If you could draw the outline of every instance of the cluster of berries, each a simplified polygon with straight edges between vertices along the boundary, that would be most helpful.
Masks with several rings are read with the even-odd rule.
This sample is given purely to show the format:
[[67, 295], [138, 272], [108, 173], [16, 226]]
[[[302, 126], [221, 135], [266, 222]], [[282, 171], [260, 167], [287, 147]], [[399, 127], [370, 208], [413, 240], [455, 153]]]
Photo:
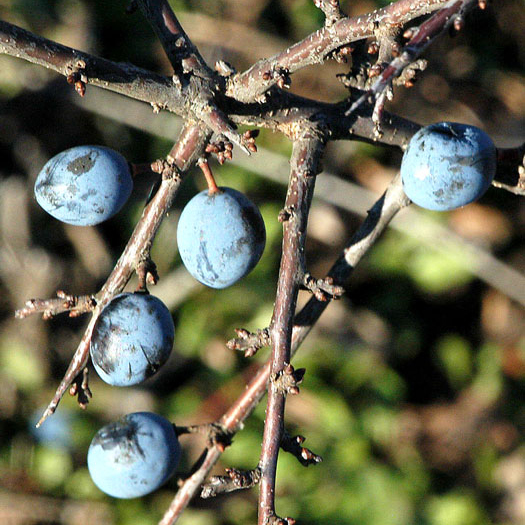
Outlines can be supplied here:
[[[232, 285], [252, 270], [262, 255], [266, 239], [264, 222], [256, 206], [241, 193], [231, 188], [217, 188], [199, 193], [184, 208], [178, 224], [177, 239], [180, 255], [188, 271], [203, 284], [218, 289]], [[465, 205], [481, 197], [491, 184], [496, 172], [496, 150], [490, 138], [480, 129], [462, 124], [443, 122], [423, 128], [413, 136], [403, 156], [401, 174], [406, 195], [415, 203], [430, 210], [451, 210]], [[144, 292], [118, 294], [107, 304], [98, 317], [92, 334], [90, 350], [93, 365], [102, 379], [111, 385], [128, 386], [140, 383], [153, 375], [167, 361], [172, 349], [175, 331], [170, 311], [159, 299]], [[175, 427], [165, 419], [153, 413], [138, 412], [126, 415], [120, 420], [104, 426], [93, 438], [88, 454], [88, 467], [94, 482], [104, 492], [118, 498], [132, 498], [142, 496], [156, 490], [172, 475], [178, 464], [180, 449]], [[35, 196], [40, 206], [57, 219], [70, 224], [84, 226], [99, 224], [113, 216], [122, 208], [132, 192], [133, 180], [129, 163], [117, 152], [101, 146], [81, 146], [64, 151], [51, 159], [38, 174], [35, 186]]]

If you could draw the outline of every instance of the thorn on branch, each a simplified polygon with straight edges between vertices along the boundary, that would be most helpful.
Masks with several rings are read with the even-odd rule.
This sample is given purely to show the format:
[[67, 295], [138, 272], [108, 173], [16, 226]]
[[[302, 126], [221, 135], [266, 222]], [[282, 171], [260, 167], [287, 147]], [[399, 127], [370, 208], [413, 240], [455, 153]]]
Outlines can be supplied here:
[[174, 159], [169, 157], [166, 159], [161, 159], [154, 161], [151, 165], [151, 171], [152, 171], [161, 175], [163, 180], [170, 180], [180, 178], [179, 170], [175, 164]]
[[138, 278], [138, 282], [137, 291], [147, 291], [147, 285], [155, 285], [159, 282], [159, 277], [156, 265], [151, 258], [149, 254], [150, 246], [149, 246], [144, 250], [144, 254], [136, 266], [136, 273]]
[[271, 339], [270, 332], [268, 328], [259, 329], [255, 332], [250, 332], [244, 329], [236, 329], [235, 331], [238, 337], [228, 341], [227, 346], [230, 350], [237, 350], [244, 351], [244, 357], [251, 357], [256, 354], [259, 349], [265, 346], [269, 346], [271, 343]]
[[293, 206], [287, 206], [280, 210], [280, 211], [278, 215], [278, 221], [281, 223], [287, 222], [291, 219], [295, 212], [295, 210]]
[[233, 143], [222, 138], [212, 142], [210, 142], [205, 149], [206, 153], [216, 155], [218, 161], [221, 165], [228, 160], [232, 159]]
[[270, 380], [276, 389], [283, 394], [288, 394], [295, 395], [299, 394], [299, 389], [298, 385], [302, 382], [306, 371], [304, 368], [296, 369], [290, 364], [287, 364], [283, 370], [271, 375]]
[[70, 389], [71, 395], [78, 395], [78, 401], [81, 407], [85, 407], [87, 404], [91, 395], [88, 385], [88, 372], [86, 366], [89, 356], [90, 341], [94, 324], [97, 318], [96, 309], [94, 314], [91, 318], [90, 322], [70, 363], [61, 382], [39, 421], [36, 426], [40, 427], [45, 420], [55, 412], [64, 394]]
[[252, 470], [244, 471], [232, 468], [225, 469], [227, 476], [215, 476], [211, 477], [209, 483], [203, 485], [201, 492], [201, 498], [205, 499], [217, 496], [219, 494], [227, 493], [239, 490], [251, 488], [259, 483], [261, 476], [261, 472], [259, 467]]
[[72, 396], [77, 396], [77, 400], [79, 405], [82, 409], [86, 409], [90, 399], [92, 398], [92, 394], [89, 388], [89, 371], [87, 367], [85, 367], [80, 375], [79, 373], [72, 383], [69, 389], [69, 394]]
[[295, 519], [290, 517], [282, 518], [274, 514], [270, 516], [269, 516], [265, 523], [265, 525], [293, 525], [297, 524]]
[[330, 276], [316, 280], [310, 273], [306, 272], [303, 278], [302, 286], [313, 294], [318, 301], [325, 302], [331, 299], [338, 299], [343, 295], [345, 291], [344, 287], [334, 284], [334, 279]]
[[236, 73], [236, 72], [235, 68], [228, 63], [222, 60], [219, 60], [215, 62], [215, 69], [221, 76], [228, 77]]
[[426, 59], [418, 59], [407, 66], [399, 76], [393, 82], [394, 85], [404, 85], [404, 87], [409, 88], [413, 87], [414, 83], [419, 79], [420, 73], [426, 69], [428, 62]]
[[268, 81], [273, 80], [277, 85], [280, 89], [290, 88], [291, 84], [291, 78], [289, 74], [289, 69], [278, 67], [265, 72], [262, 75], [263, 80]]
[[321, 9], [325, 15], [325, 26], [328, 27], [332, 26], [333, 24], [345, 16], [340, 7], [338, 0], [313, 0], [314, 4], [317, 8]]
[[210, 448], [217, 447], [221, 453], [232, 443], [232, 434], [224, 429], [222, 426], [216, 423], [205, 423], [207, 424], [202, 424], [186, 426], [174, 426], [177, 436], [188, 434], [202, 434], [207, 436], [207, 447]]
[[292, 437], [285, 429], [280, 445], [283, 450], [290, 453], [296, 457], [302, 465], [306, 467], [310, 465], [314, 465], [319, 463], [322, 461], [322, 457], [314, 453], [310, 450], [302, 446], [306, 438], [300, 435]]
[[56, 292], [57, 298], [42, 300], [44, 299], [31, 299], [26, 302], [24, 308], [20, 309], [15, 312], [15, 317], [21, 319], [36, 313], [41, 313], [44, 320], [47, 320], [58, 314], [65, 312], [69, 312], [69, 317], [76, 317], [82, 314], [93, 310], [96, 306], [96, 298], [92, 295], [74, 296], [66, 293], [63, 291], [59, 290]]
[[85, 97], [87, 79], [86, 72], [85, 74], [86, 62], [81, 59], [73, 66], [68, 67], [69, 74], [66, 77], [67, 82], [73, 85], [76, 91], [81, 97]]

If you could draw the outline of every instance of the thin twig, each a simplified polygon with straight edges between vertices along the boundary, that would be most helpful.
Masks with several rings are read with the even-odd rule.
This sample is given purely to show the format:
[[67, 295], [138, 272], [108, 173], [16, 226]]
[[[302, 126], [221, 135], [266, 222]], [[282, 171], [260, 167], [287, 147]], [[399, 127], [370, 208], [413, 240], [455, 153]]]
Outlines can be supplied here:
[[[262, 368], [243, 394], [217, 423], [210, 425], [208, 446], [191, 476], [185, 481], [161, 523], [169, 523], [176, 520], [228, 443], [229, 437], [236, 432], [261, 398], [270, 382], [267, 411], [260, 465], [261, 485], [259, 523], [266, 525], [279, 521], [275, 514], [275, 472], [279, 447], [288, 442], [282, 428], [286, 393], [296, 393], [304, 371], [296, 370], [289, 364], [293, 353], [304, 339], [330, 299], [341, 292], [343, 283], [398, 210], [409, 204], [398, 177], [372, 209], [363, 226], [324, 280], [304, 280], [305, 268], [303, 258], [308, 212], [325, 137], [375, 140], [375, 125], [381, 124], [382, 144], [404, 145], [418, 125], [385, 114], [381, 103], [374, 110], [362, 108], [346, 118], [341, 115], [343, 105], [317, 103], [274, 89], [269, 97], [262, 96], [270, 86], [288, 87], [291, 73], [311, 63], [322, 62], [333, 51], [350, 42], [374, 35], [384, 29], [398, 30], [407, 21], [441, 8], [437, 14], [424, 23], [405, 49], [407, 65], [413, 63], [413, 48], [420, 53], [431, 39], [451, 23], [448, 17], [473, 4], [473, 0], [453, 0], [449, 2], [434, 0], [401, 0], [371, 14], [342, 20], [337, 1], [314, 0], [327, 15], [326, 27], [271, 59], [257, 63], [248, 72], [225, 79], [211, 71], [180, 25], [166, 0], [137, 0], [159, 37], [174, 68], [174, 79], [167, 79], [128, 65], [115, 64], [42, 39], [12, 25], [0, 22], [0, 52], [20, 57], [55, 70], [66, 77], [84, 97], [86, 84], [93, 84], [151, 103], [155, 110], [168, 109], [187, 118], [185, 130], [166, 161], [159, 161], [156, 171], [162, 174], [162, 182], [149, 202], [126, 248], [103, 288], [93, 299], [93, 316], [61, 384], [39, 424], [53, 411], [69, 385], [82, 403], [87, 403], [89, 392], [86, 364], [92, 330], [101, 309], [117, 293], [123, 289], [134, 270], [139, 274], [140, 286], [145, 287], [149, 275], [154, 280], [154, 267], [149, 251], [157, 230], [179, 187], [182, 174], [202, 155], [213, 130], [235, 142], [247, 151], [255, 151], [255, 144], [236, 134], [234, 122], [271, 127], [282, 132], [294, 140], [290, 186], [282, 218], [284, 222], [283, 254], [274, 313], [267, 338], [261, 336], [256, 344], [272, 342], [272, 360]], [[297, 291], [305, 283], [316, 295], [294, 319]], [[49, 300], [25, 308], [53, 313], [67, 307]], [[70, 313], [75, 311], [74, 298], [65, 295]], [[382, 95], [384, 88], [373, 89], [365, 95]], [[382, 78], [388, 85], [398, 70]], [[515, 188], [522, 185], [521, 171]], [[387, 50], [384, 46], [380, 53], [383, 59]]]
[[222, 78], [218, 74], [210, 69], [188, 36], [184, 31], [175, 14], [166, 0], [137, 0], [138, 5], [154, 29], [175, 71], [174, 83], [181, 86], [184, 93], [191, 101], [190, 111], [194, 118], [201, 120], [217, 133], [227, 137], [249, 155], [250, 151], [242, 136], [234, 129], [226, 114], [216, 105], [214, 93], [223, 85]]
[[226, 94], [240, 101], [247, 102], [260, 101], [263, 94], [277, 83], [277, 78], [266, 73], [270, 72], [284, 70], [291, 74], [307, 66], [322, 63], [330, 53], [343, 46], [373, 36], [377, 26], [381, 24], [402, 26], [413, 19], [440, 9], [446, 4], [448, 0], [429, 0], [421, 2], [415, 2], [411, 0], [399, 0], [383, 8], [368, 14], [349, 18], [343, 18], [332, 25], [317, 31], [273, 57], [261, 60], [256, 63], [245, 72], [236, 74], [228, 78]]
[[327, 27], [329, 27], [339, 20], [344, 17], [344, 13], [340, 10], [339, 0], [313, 0], [315, 6], [322, 10], [325, 15], [325, 23]]
[[376, 100], [387, 87], [391, 84], [392, 80], [400, 75], [404, 69], [417, 59], [420, 55], [430, 44], [434, 39], [448, 29], [454, 21], [455, 16], [463, 15], [467, 10], [477, 4], [477, 0], [450, 0], [436, 13], [421, 25], [409, 41], [404, 47], [400, 55], [392, 60], [392, 62], [384, 69], [379, 78], [372, 87], [354, 102], [345, 115], [349, 115], [355, 111], [368, 100]]
[[174, 84], [171, 79], [137, 67], [129, 63], [116, 63], [57, 43], [34, 34], [8, 22], [0, 21], [0, 53], [13, 56], [50, 69], [66, 77], [82, 62], [85, 79], [85, 83], [113, 91], [141, 101], [156, 105], [183, 116], [187, 114], [185, 107], [186, 102], [181, 87]]
[[96, 305], [95, 297], [91, 295], [74, 296], [61, 291], [56, 292], [57, 297], [50, 299], [31, 299], [27, 301], [24, 307], [15, 312], [15, 317], [22, 319], [36, 313], [41, 313], [43, 319], [49, 319], [58, 314], [65, 312], [69, 312], [69, 317], [75, 317], [87, 312], [92, 311]]
[[[398, 174], [393, 180], [383, 195], [370, 210], [363, 224], [353, 237], [349, 245], [328, 272], [328, 276], [332, 278], [334, 283], [343, 285], [350, 276], [356, 266], [382, 233], [393, 218], [399, 211], [410, 204], [410, 200], [406, 196], [403, 190], [401, 178]], [[298, 347], [303, 341], [328, 304], [328, 302], [319, 301], [313, 296], [296, 317], [293, 332], [293, 340], [294, 348]]]
[[289, 212], [289, 216], [283, 223], [283, 237], [281, 262], [275, 303], [270, 330], [272, 342], [272, 354], [270, 375], [274, 380], [270, 381], [261, 455], [259, 465], [261, 472], [258, 525], [264, 525], [275, 516], [275, 480], [278, 454], [283, 434], [283, 426], [286, 391], [280, 387], [278, 379], [284, 372], [291, 359], [291, 339], [297, 296], [303, 273], [303, 256], [306, 238], [307, 220], [315, 183], [315, 178], [320, 169], [320, 159], [325, 143], [314, 133], [306, 134], [294, 142], [292, 153], [290, 178], [285, 207]]
[[[0, 53], [20, 58], [52, 70], [67, 77], [80, 60], [83, 64], [85, 83], [103, 88], [149, 104], [156, 110], [164, 109], [185, 118], [194, 118], [194, 101], [199, 99], [199, 93], [203, 88], [192, 75], [194, 82], [184, 88], [170, 78], [161, 76], [127, 63], [115, 63], [62, 45], [34, 34], [7, 22], [0, 21]], [[331, 138], [335, 140], [353, 139], [395, 146], [405, 146], [410, 138], [419, 128], [416, 124], [400, 117], [385, 114], [382, 123], [383, 136], [379, 139], [374, 133], [374, 128], [366, 113], [356, 116], [342, 117], [342, 105], [323, 103], [282, 91], [278, 97], [271, 97], [263, 104], [254, 105], [241, 103], [218, 92], [214, 101], [220, 106], [218, 114], [210, 110], [205, 116], [200, 108], [202, 119], [218, 133], [228, 132], [224, 125], [223, 113], [235, 124], [264, 127], [290, 135], [300, 121], [317, 120], [328, 128]], [[243, 136], [241, 142], [248, 151], [255, 151], [251, 137]]]
[[[152, 116], [148, 121], [142, 107], [132, 100], [118, 97], [112, 93], [98, 90], [85, 99], [79, 100], [73, 97], [73, 102], [85, 109], [104, 115], [133, 128], [141, 130], [169, 140], [174, 135], [173, 130], [179, 129], [175, 122], [168, 121], [169, 115]], [[525, 144], [512, 148], [498, 148], [497, 172], [492, 185], [518, 195], [525, 195]], [[379, 145], [388, 145], [404, 148], [410, 139], [422, 127], [416, 123], [385, 112], [381, 124], [382, 136], [374, 142]], [[254, 158], [239, 156], [233, 160], [233, 164], [254, 171], [264, 177], [281, 182], [278, 173], [285, 165], [288, 172], [288, 159], [264, 148], [259, 148], [261, 154]], [[370, 119], [360, 118], [354, 121], [356, 126], [353, 140], [361, 140], [372, 135], [374, 126]], [[328, 122], [328, 128], [332, 132], [341, 130], [332, 128], [332, 122], [336, 117], [330, 113], [325, 116], [324, 109], [318, 108], [321, 112], [322, 118]], [[319, 195], [329, 202], [335, 198], [339, 206], [343, 206], [338, 195], [327, 191], [325, 197]], [[332, 179], [336, 175], [324, 174], [323, 180]], [[338, 119], [340, 123], [346, 121], [339, 112]], [[332, 135], [338, 139], [349, 138], [342, 135]], [[347, 205], [348, 211], [355, 211], [354, 207]], [[140, 115], [138, 119], [129, 117], [136, 114]], [[128, 110], [128, 105], [134, 109]]]
[[217, 496], [215, 495], [251, 488], [260, 482], [261, 472], [259, 468], [247, 471], [243, 471], [230, 468], [226, 470], [226, 476], [213, 476], [208, 483], [203, 486], [201, 492], [201, 497], [205, 499]]
[[165, 52], [173, 67], [176, 75], [181, 77], [178, 81], [182, 81], [182, 76], [190, 71], [201, 76], [211, 79], [215, 76], [197, 49], [183, 29], [172, 9], [166, 0], [136, 0], [136, 2], [147, 19], [150, 23], [163, 47]]

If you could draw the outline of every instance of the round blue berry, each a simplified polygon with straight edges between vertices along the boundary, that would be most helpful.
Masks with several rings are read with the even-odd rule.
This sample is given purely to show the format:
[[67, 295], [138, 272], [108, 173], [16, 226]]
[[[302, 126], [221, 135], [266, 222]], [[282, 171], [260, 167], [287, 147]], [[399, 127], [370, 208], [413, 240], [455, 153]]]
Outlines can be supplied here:
[[120, 210], [130, 196], [133, 186], [129, 165], [125, 158], [114, 150], [100, 146], [80, 146], [63, 151], [48, 161], [37, 176], [34, 189], [36, 200], [43, 209], [60, 221], [74, 225], [86, 226], [98, 224], [110, 218]]
[[144, 293], [124, 293], [115, 297], [104, 307], [94, 326], [90, 344], [90, 351], [93, 364], [100, 377], [107, 383], [117, 386], [128, 386], [140, 383], [155, 373], [166, 361], [171, 353], [174, 337], [174, 324], [169, 310], [158, 298]]
[[180, 255], [187, 270], [200, 282], [210, 287], [220, 289], [230, 286], [250, 272], [258, 262], [264, 250], [266, 236], [264, 222], [257, 207], [241, 193], [231, 188], [219, 188], [218, 192], [211, 193], [207, 190], [203, 191], [190, 200], [184, 209], [178, 222], [177, 238]]
[[473, 126], [448, 122], [441, 122], [422, 128], [412, 138], [404, 154], [401, 165], [401, 174], [405, 192], [413, 202], [426, 209], [442, 211], [454, 209], [465, 205], [481, 197], [489, 187], [495, 175], [496, 169], [496, 149], [490, 137], [483, 131]]
[[87, 457], [88, 469], [93, 480], [100, 490], [115, 498], [134, 498], [143, 496], [156, 490], [171, 477], [179, 462], [181, 450], [173, 425], [163, 417], [149, 412], [138, 412], [126, 415], [118, 421], [110, 423], [99, 430], [91, 442]]

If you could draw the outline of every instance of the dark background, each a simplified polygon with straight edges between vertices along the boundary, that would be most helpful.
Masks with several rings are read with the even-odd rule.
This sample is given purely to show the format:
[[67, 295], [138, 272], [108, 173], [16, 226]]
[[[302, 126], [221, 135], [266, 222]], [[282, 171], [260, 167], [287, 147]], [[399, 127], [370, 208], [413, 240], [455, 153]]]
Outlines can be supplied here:
[[[287, 428], [308, 438], [306, 444], [325, 459], [322, 464], [304, 469], [290, 454], [280, 454], [277, 487], [277, 512], [306, 524], [413, 525], [507, 525], [525, 523], [525, 426], [524, 241], [525, 206], [522, 198], [492, 187], [480, 201], [448, 214], [403, 212], [398, 228], [389, 230], [355, 271], [344, 298], [330, 306], [294, 360], [307, 371], [300, 395], [287, 399]], [[181, 425], [216, 420], [242, 390], [257, 364], [269, 356], [266, 348], [249, 361], [224, 347], [236, 327], [263, 328], [271, 319], [282, 232], [276, 216], [284, 200], [289, 141], [264, 131], [258, 140], [260, 152], [249, 159], [235, 149], [233, 164], [214, 168], [218, 183], [245, 192], [260, 208], [267, 226], [267, 248], [259, 265], [248, 277], [227, 290], [215, 291], [195, 283], [181, 266], [176, 247], [176, 223], [182, 206], [205, 184], [199, 171], [187, 179], [172, 212], [163, 223], [152, 252], [162, 280], [152, 291], [170, 306], [176, 325], [175, 349], [167, 365], [151, 380], [137, 388], [110, 387], [91, 374], [93, 398], [86, 411], [79, 410], [74, 399], [65, 397], [56, 413], [38, 432], [32, 427], [55, 391], [82, 335], [87, 319], [15, 320], [13, 313], [32, 297], [51, 297], [58, 288], [74, 294], [93, 293], [103, 284], [138, 219], [153, 180], [137, 180], [131, 200], [115, 218], [95, 228], [72, 227], [57, 222], [37, 206], [31, 188], [40, 169], [55, 153], [79, 144], [102, 144], [118, 150], [133, 162], [146, 162], [166, 155], [177, 134], [179, 119], [167, 114], [154, 115], [149, 107], [90, 87], [82, 100], [60, 76], [14, 58], [0, 56], [0, 522], [9, 524], [70, 523], [141, 525], [157, 523], [177, 489], [176, 478], [154, 494], [138, 500], [114, 500], [101, 493], [90, 481], [85, 458], [91, 438], [103, 424], [131, 411], [152, 410]], [[398, 88], [388, 109], [423, 124], [447, 119], [481, 126], [499, 146], [517, 146], [525, 140], [525, 6], [522, 0], [502, 0], [468, 16], [465, 30], [455, 37], [443, 36], [424, 54], [430, 64], [413, 89]], [[310, 0], [203, 0], [171, 2], [188, 34], [210, 62], [222, 58], [242, 70], [258, 59], [275, 53], [323, 25], [323, 17]], [[5, 0], [0, 1], [0, 17], [61, 43], [111, 59], [169, 74], [169, 65], [142, 14], [125, 15], [126, 2]], [[346, 181], [347, 195], [318, 189], [311, 215], [307, 258], [313, 275], [323, 276], [363, 218], [359, 215], [369, 206], [353, 183], [379, 194], [399, 167], [400, 151], [358, 143], [331, 143], [324, 164], [326, 171]], [[196, 500], [179, 521], [196, 525], [256, 523], [257, 489], [208, 501]], [[264, 401], [225, 453], [215, 473], [227, 467], [254, 468], [259, 457], [264, 415]], [[291, 78], [293, 92], [328, 101], [340, 101], [346, 93], [334, 76], [346, 66], [330, 64], [307, 68]], [[189, 469], [205, 443], [199, 437], [184, 437], [180, 476]], [[367, 12], [388, 2], [356, 1], [341, 3], [350, 14]]]

